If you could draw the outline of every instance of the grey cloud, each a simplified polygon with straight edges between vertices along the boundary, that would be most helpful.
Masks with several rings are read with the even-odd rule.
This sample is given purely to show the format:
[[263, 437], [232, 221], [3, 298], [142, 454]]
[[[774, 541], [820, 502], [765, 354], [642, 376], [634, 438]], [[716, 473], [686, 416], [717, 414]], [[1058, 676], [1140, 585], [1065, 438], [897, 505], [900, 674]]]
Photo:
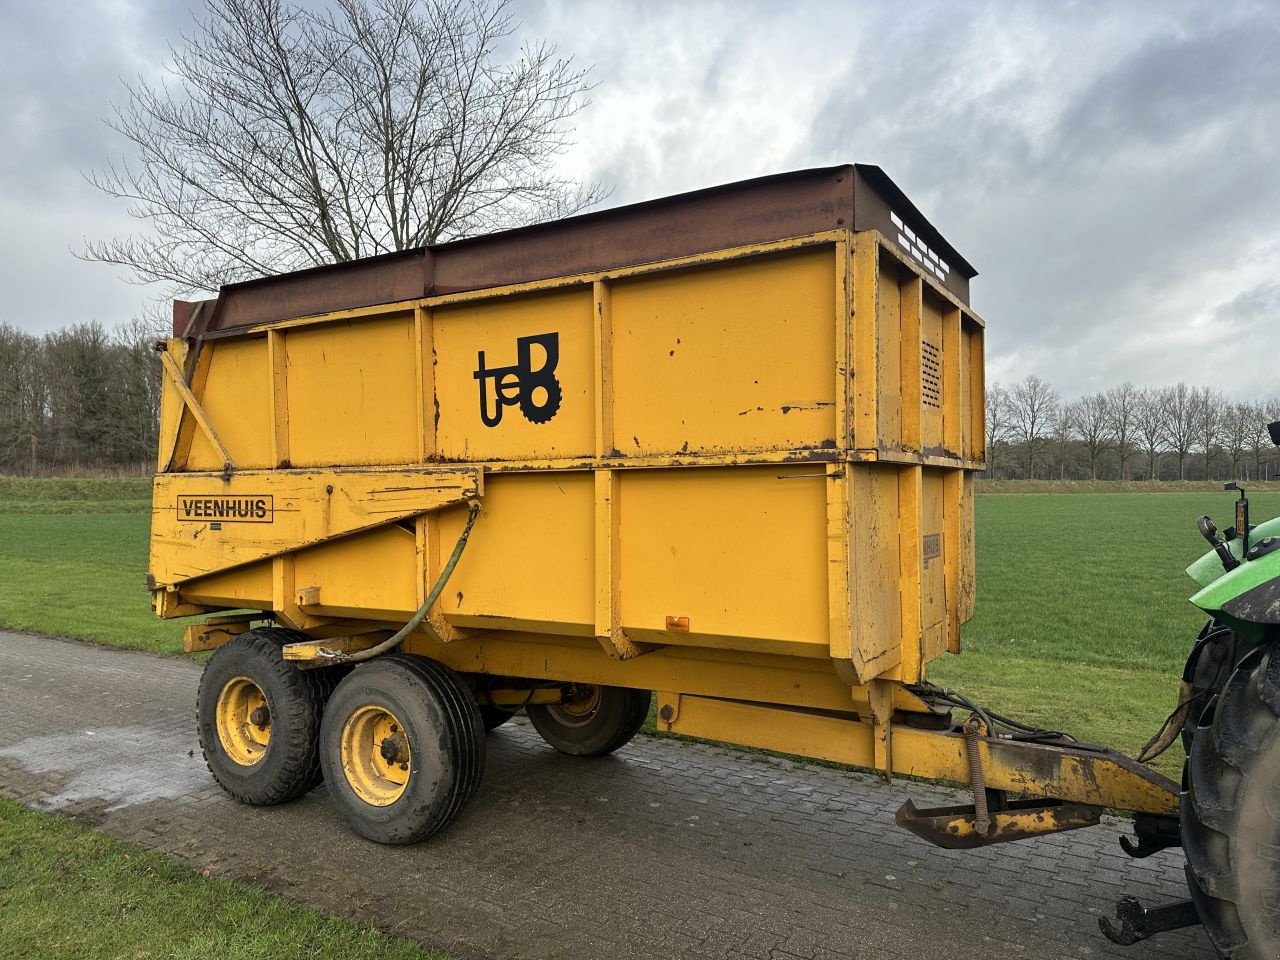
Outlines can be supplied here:
[[[565, 163], [614, 187], [613, 205], [785, 169], [854, 160], [881, 164], [979, 270], [973, 304], [987, 318], [991, 378], [1043, 375], [1067, 394], [1129, 379], [1145, 384], [1195, 378], [1207, 364], [1227, 364], [1247, 335], [1249, 358], [1280, 352], [1275, 276], [1280, 275], [1280, 189], [1274, 182], [1280, 156], [1280, 13], [1271, 2], [1008, 3], [991, 0], [898, 4], [797, 0], [785, 7], [767, 0], [579, 4], [570, 0], [521, 0], [517, 8], [530, 37], [545, 37], [595, 71], [595, 104], [580, 117], [580, 144]], [[91, 193], [78, 176], [117, 150], [100, 120], [110, 99], [124, 96], [117, 79], [164, 55], [165, 42], [190, 22], [190, 3], [12, 4], [0, 43], [0, 113], [15, 131], [0, 158], [1, 213], [18, 227], [0, 240], [15, 291], [0, 317], [39, 330], [93, 314], [107, 321], [127, 314], [141, 292], [118, 283], [107, 268], [76, 263], [65, 250], [83, 235], [108, 236], [130, 229], [122, 210]], [[1264, 374], [1236, 358], [1234, 390], [1275, 392]]]
[[8, 119], [6, 150], [0, 153], [0, 176], [10, 189], [17, 187], [46, 196], [74, 189], [81, 170], [104, 163], [111, 134], [103, 122], [112, 101], [125, 97], [120, 78], [131, 79], [145, 63], [159, 63], [167, 51], [163, 37], [172, 37], [191, 20], [184, 4], [157, 7], [57, 2], [6, 5], [4, 30], [0, 34], [0, 115]]
[[[1091, 88], [1067, 111], [1058, 127], [1058, 146], [1072, 163], [1085, 164], [1098, 153], [1097, 147], [1158, 148], [1223, 118], [1259, 109], [1271, 112], [1280, 76], [1280, 62], [1274, 54], [1280, 37], [1275, 20], [1250, 16], [1214, 32], [1168, 33], [1151, 37], [1134, 55], [1096, 78]], [[1245, 126], [1239, 133], [1249, 139], [1252, 132]]]
[[[909, 38], [913, 56], [877, 65], [868, 78], [869, 47], [855, 49], [845, 81], [815, 117], [813, 140], [861, 154], [867, 148], [979, 269], [974, 303], [989, 319], [989, 354], [995, 372], [1016, 378], [1035, 371], [1068, 391], [1130, 379], [1154, 383], [1190, 375], [1199, 354], [1226, 333], [1217, 304], [1240, 279], [1222, 276], [1225, 264], [1256, 259], [1274, 237], [1280, 198], [1275, 182], [1280, 122], [1277, 16], [1252, 6], [1130, 5], [1035, 6], [1036, 18], [995, 19], [990, 6], [964, 5], [965, 26], [935, 20], [908, 28], [890, 27], [885, 48], [898, 51]], [[1278, 348], [1280, 332], [1262, 327], [1258, 334]]]

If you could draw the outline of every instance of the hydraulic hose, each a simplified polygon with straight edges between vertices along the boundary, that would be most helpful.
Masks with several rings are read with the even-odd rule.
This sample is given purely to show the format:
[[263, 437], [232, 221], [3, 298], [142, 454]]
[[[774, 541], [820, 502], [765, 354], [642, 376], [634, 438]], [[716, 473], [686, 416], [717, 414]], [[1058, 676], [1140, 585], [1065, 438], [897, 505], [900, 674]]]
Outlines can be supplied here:
[[430, 609], [438, 599], [458, 563], [468, 541], [473, 527], [481, 509], [479, 500], [470, 500], [469, 505], [469, 516], [448, 560], [430, 591], [412, 618], [391, 637], [371, 648], [342, 656], [342, 662], [348, 663], [368, 660], [395, 648], [422, 623]]

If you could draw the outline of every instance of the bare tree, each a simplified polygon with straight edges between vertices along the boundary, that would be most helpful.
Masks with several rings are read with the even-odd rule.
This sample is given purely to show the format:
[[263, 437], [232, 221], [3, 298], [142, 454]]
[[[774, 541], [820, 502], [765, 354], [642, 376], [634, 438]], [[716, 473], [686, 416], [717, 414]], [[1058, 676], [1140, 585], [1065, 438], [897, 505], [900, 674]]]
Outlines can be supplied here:
[[1252, 421], [1250, 404], [1241, 403], [1231, 403], [1224, 406], [1222, 422], [1222, 443], [1231, 464], [1230, 475], [1232, 479], [1241, 479], [1239, 466], [1249, 445], [1254, 428]]
[[1087, 395], [1066, 406], [1071, 412], [1070, 427], [1081, 441], [1089, 458], [1090, 480], [1097, 480], [1097, 464], [1101, 454], [1111, 445], [1113, 424], [1107, 396], [1101, 392]]
[[1049, 437], [1057, 459], [1060, 480], [1066, 480], [1071, 448], [1076, 436], [1076, 423], [1078, 411], [1075, 403], [1058, 403], [1052, 413], [1049, 431]]
[[84, 258], [129, 266], [138, 282], [164, 282], [171, 292], [210, 291], [229, 281], [429, 244], [580, 211], [606, 195], [598, 185], [581, 185], [555, 174], [553, 163], [569, 143], [570, 123], [586, 102], [587, 74], [545, 42], [526, 43], [512, 62], [500, 62], [497, 49], [518, 29], [508, 0], [340, 0], [320, 12], [282, 0], [208, 0], [204, 18], [172, 55], [173, 87], [137, 81], [109, 124], [127, 140], [138, 159], [117, 161], [88, 177], [101, 191], [130, 202], [129, 212], [155, 231], [86, 245]]
[[1013, 417], [1013, 431], [1024, 446], [1027, 466], [1027, 479], [1033, 479], [1036, 460], [1047, 444], [1055, 419], [1059, 404], [1058, 395], [1051, 385], [1034, 375], [1030, 375], [1013, 387], [1010, 395]]
[[1260, 479], [1268, 479], [1275, 472], [1271, 464], [1276, 454], [1276, 449], [1271, 440], [1267, 426], [1269, 422], [1280, 419], [1280, 398], [1273, 398], [1267, 401], [1246, 404], [1250, 433], [1248, 442], [1255, 469], [1255, 476]]
[[1182, 381], [1175, 385], [1159, 389], [1160, 404], [1164, 422], [1164, 433], [1171, 450], [1178, 456], [1178, 480], [1186, 480], [1185, 461], [1197, 435], [1197, 424], [1195, 392]]
[[1193, 416], [1197, 443], [1204, 456], [1205, 478], [1210, 479], [1210, 467], [1223, 425], [1227, 404], [1225, 398], [1210, 387], [1206, 386], [1192, 390]]
[[0, 322], [0, 471], [9, 471], [34, 473], [38, 466], [42, 439], [47, 391], [39, 339]]
[[156, 338], [154, 319], [143, 316], [137, 318], [114, 331], [109, 356], [109, 368], [112, 380], [112, 403], [113, 415], [104, 437], [116, 463], [143, 464], [154, 459], [158, 440], [160, 401], [163, 381], [154, 349]]
[[1140, 391], [1130, 382], [1126, 382], [1108, 391], [1106, 395], [1111, 436], [1116, 448], [1119, 465], [1119, 479], [1128, 480], [1128, 461], [1132, 453], [1132, 446], [1137, 430], [1137, 409], [1141, 400]]
[[1009, 393], [1002, 383], [994, 382], [987, 388], [985, 398], [985, 433], [987, 462], [986, 476], [995, 478], [997, 445], [1007, 442], [1013, 431], [1013, 415]]
[[1157, 389], [1142, 389], [1139, 394], [1135, 409], [1135, 419], [1136, 435], [1140, 440], [1148, 459], [1149, 479], [1153, 481], [1159, 479], [1159, 454], [1166, 443], [1165, 420], [1161, 397], [1161, 391]]

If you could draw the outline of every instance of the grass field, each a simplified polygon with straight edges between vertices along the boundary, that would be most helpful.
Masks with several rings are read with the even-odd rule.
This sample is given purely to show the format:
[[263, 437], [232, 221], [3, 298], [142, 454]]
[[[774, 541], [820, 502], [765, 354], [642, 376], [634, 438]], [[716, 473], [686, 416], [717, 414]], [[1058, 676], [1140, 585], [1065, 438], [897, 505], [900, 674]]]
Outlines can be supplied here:
[[372, 930], [293, 906], [260, 890], [201, 876], [179, 861], [125, 844], [57, 817], [32, 811], [0, 798], [0, 940], [6, 960], [126, 960], [219, 958], [230, 960], [447, 960]]
[[150, 507], [150, 480], [142, 479], [0, 478], [0, 626], [94, 640], [102, 643], [168, 653], [181, 652], [181, 628], [153, 617], [145, 584]]
[[[931, 667], [931, 680], [962, 690], [999, 711], [1130, 751], [1136, 751], [1170, 710], [1185, 653], [1203, 618], [1185, 601], [1193, 586], [1182, 570], [1205, 549], [1193, 522], [1202, 512], [1215, 516], [1225, 528], [1231, 516], [1231, 496], [1204, 484], [1175, 487], [1176, 492], [982, 493], [976, 503], [978, 605], [975, 618], [964, 630], [965, 655], [945, 658]], [[149, 486], [147, 480], [0, 480], [0, 625], [167, 653], [179, 652], [181, 627], [152, 617], [145, 588]], [[1251, 498], [1255, 519], [1280, 514], [1280, 492], [1265, 492]], [[1176, 775], [1178, 762], [1171, 753], [1162, 770]]]

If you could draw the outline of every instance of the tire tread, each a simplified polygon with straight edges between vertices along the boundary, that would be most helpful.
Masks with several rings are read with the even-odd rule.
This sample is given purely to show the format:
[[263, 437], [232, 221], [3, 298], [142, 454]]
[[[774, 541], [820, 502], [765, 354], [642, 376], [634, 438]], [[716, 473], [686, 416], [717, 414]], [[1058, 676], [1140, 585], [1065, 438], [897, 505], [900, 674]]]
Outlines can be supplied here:
[[[297, 799], [318, 785], [322, 779], [318, 747], [318, 732], [324, 704], [336, 681], [327, 670], [304, 671], [280, 658], [280, 648], [285, 644], [306, 638], [302, 634], [280, 627], [262, 627], [239, 635], [217, 650], [202, 673], [196, 701], [203, 704], [206, 693], [216, 697], [216, 692], [205, 691], [210, 674], [209, 666], [214, 662], [244, 656], [268, 671], [285, 693], [272, 705], [273, 729], [289, 730], [286, 740], [272, 742], [272, 748], [283, 751], [283, 761], [275, 776], [261, 783], [244, 784], [222, 778], [211, 752], [221, 748], [215, 743], [209, 743], [201, 736], [201, 746], [206, 765], [223, 790], [240, 802], [258, 806], [274, 805]], [[277, 724], [276, 716], [287, 722]]]
[[1280, 650], [1257, 649], [1243, 659], [1217, 698], [1202, 714], [1184, 768], [1181, 804], [1182, 839], [1187, 858], [1186, 874], [1191, 895], [1214, 947], [1226, 960], [1260, 960], [1277, 946], [1252, 941], [1239, 913], [1240, 878], [1231, 856], [1232, 840], [1238, 835], [1241, 801], [1250, 786], [1256, 763], [1280, 733]]

